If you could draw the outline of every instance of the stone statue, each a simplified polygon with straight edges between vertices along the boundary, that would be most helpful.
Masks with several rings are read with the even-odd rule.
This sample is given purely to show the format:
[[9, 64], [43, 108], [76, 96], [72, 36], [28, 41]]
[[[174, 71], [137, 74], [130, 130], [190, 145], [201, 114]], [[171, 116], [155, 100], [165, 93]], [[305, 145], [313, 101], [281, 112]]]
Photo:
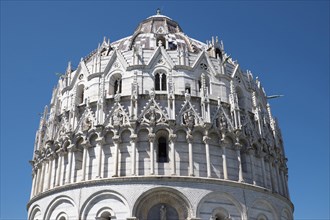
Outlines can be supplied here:
[[160, 209], [160, 220], [166, 220], [166, 208], [163, 204]]

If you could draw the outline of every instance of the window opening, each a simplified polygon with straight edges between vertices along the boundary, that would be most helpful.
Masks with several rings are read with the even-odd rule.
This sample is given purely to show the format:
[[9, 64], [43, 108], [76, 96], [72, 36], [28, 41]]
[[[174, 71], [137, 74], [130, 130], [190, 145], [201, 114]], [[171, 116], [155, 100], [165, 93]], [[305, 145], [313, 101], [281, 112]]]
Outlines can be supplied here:
[[166, 76], [167, 75], [163, 74], [161, 76], [162, 80], [161, 78], [162, 82], [161, 80], [162, 83], [161, 84], [161, 89], [162, 91], [166, 91]]
[[166, 91], [167, 89], [167, 85], [166, 87], [167, 82], [166, 78], [166, 74], [162, 73], [156, 73], [155, 78], [155, 90], [158, 91]]
[[215, 51], [216, 55], [216, 58], [220, 58], [222, 61], [222, 54], [219, 48], [218, 47]]
[[169, 44], [168, 45], [170, 50], [176, 50], [177, 49], [177, 45], [173, 42], [169, 42]]
[[79, 85], [77, 89], [77, 103], [78, 105], [83, 103], [84, 101], [84, 87], [83, 85]]
[[111, 220], [111, 214], [107, 211], [105, 212], [103, 212], [100, 217], [100, 220]]
[[186, 84], [185, 87], [185, 92], [191, 94], [191, 88], [190, 84]]
[[165, 163], [163, 162], [168, 162], [168, 158], [167, 143], [166, 138], [162, 137], [161, 136], [158, 140], [158, 162]]
[[160, 89], [160, 76], [158, 72], [155, 76], [155, 90], [159, 91]]
[[198, 80], [198, 89], [200, 93], [202, 87], [201, 80]]
[[121, 79], [116, 79], [114, 83], [114, 94], [120, 94], [122, 89], [122, 83]]
[[165, 38], [161, 36], [159, 37], [158, 37], [156, 41], [158, 47], [159, 45], [159, 47], [162, 46], [165, 48], [166, 46], [165, 42]]

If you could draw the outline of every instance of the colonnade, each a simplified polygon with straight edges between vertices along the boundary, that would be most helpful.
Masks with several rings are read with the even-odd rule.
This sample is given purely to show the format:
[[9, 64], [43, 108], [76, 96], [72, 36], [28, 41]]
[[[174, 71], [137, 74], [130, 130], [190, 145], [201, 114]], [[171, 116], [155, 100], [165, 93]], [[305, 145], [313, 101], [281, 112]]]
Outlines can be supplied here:
[[[84, 141], [79, 149], [77, 145], [70, 144], [66, 149], [60, 148], [48, 157], [40, 161], [33, 170], [33, 184], [31, 193], [31, 197], [35, 196], [42, 192], [64, 185], [82, 181], [87, 181], [94, 178], [105, 178], [104, 171], [105, 158], [104, 147], [107, 146], [103, 137], [95, 139], [95, 145], [93, 146], [88, 141]], [[245, 175], [249, 175], [249, 184], [257, 185], [261, 186], [288, 197], [288, 191], [286, 170], [283, 166], [279, 166], [279, 161], [264, 152], [256, 153], [255, 149], [251, 147], [244, 151], [246, 157], [249, 158], [249, 169], [243, 173], [241, 153], [242, 146], [236, 143], [231, 150], [234, 150], [236, 157], [236, 167], [238, 179], [229, 178], [228, 169], [227, 146], [220, 141], [221, 156], [218, 160], [222, 160], [222, 174], [217, 177], [212, 176], [211, 167], [212, 163], [210, 156], [210, 148], [209, 144], [211, 139], [209, 136], [203, 136], [203, 142], [205, 150], [206, 174], [206, 178], [217, 178], [241, 182], [246, 182]], [[174, 176], [178, 175], [177, 164], [180, 160], [176, 155], [176, 134], [170, 134], [167, 139], [168, 141], [168, 150], [170, 174]], [[136, 146], [137, 138], [137, 134], [130, 135], [130, 152], [131, 161], [130, 166], [131, 176], [138, 176], [137, 165], [139, 160], [137, 153], [138, 146]], [[111, 177], [119, 177], [119, 162], [121, 138], [116, 134], [112, 139], [114, 151], [113, 156], [112, 170]], [[150, 133], [148, 138], [150, 153], [150, 166], [149, 175], [155, 175], [156, 149], [156, 134]], [[189, 133], [186, 137], [188, 148], [188, 176], [195, 176], [193, 138]], [[88, 150], [95, 146], [96, 156], [96, 176], [88, 178], [88, 174], [89, 160], [90, 156]], [[77, 159], [77, 153], [82, 151], [81, 175], [75, 175]], [[258, 180], [256, 173], [256, 164], [261, 161], [262, 180]], [[110, 177], [107, 174], [106, 178]]]

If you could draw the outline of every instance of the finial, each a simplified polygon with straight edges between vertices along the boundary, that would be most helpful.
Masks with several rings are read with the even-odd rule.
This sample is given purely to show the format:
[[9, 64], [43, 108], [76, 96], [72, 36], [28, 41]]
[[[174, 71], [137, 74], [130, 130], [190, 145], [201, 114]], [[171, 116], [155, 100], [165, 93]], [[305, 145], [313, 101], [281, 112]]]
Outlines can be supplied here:
[[157, 8], [156, 14], [159, 15], [161, 14], [161, 12], [160, 8]]
[[72, 72], [71, 61], [69, 61], [68, 64], [66, 71], [66, 74], [68, 74]]

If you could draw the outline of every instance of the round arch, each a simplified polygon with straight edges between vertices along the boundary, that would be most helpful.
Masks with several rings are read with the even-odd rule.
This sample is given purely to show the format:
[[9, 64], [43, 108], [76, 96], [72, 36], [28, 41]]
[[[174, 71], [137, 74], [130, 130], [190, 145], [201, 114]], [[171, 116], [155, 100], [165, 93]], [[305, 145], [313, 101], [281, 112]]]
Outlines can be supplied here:
[[42, 218], [41, 211], [39, 205], [35, 205], [31, 210], [31, 213], [30, 211], [28, 219], [31, 220], [41, 220]]
[[[265, 199], [256, 199], [250, 204], [252, 204], [248, 212], [248, 216], [251, 217], [255, 215], [259, 216], [259, 215], [263, 214], [264, 215], [269, 219], [279, 219], [278, 213], [274, 207], [272, 206], [270, 202], [269, 202]], [[260, 212], [259, 210], [263, 207], [263, 208], [267, 208], [269, 213]], [[254, 208], [258, 209], [255, 212]], [[264, 211], [267, 209], [263, 209]]]
[[159, 187], [150, 190], [142, 194], [136, 201], [132, 212], [134, 216], [140, 219], [147, 219], [149, 211], [155, 206], [161, 204], [167, 205], [176, 210], [179, 219], [186, 219], [191, 217], [192, 206], [187, 198], [180, 192], [174, 189], [167, 187]]
[[[74, 202], [70, 197], [66, 196], [58, 196], [50, 202], [50, 204], [47, 208], [43, 219], [47, 219], [46, 220], [50, 219], [55, 210], [57, 210], [58, 207], [61, 206], [65, 207], [66, 214], [67, 212], [71, 212], [73, 213], [72, 216], [77, 216], [77, 210], [76, 206]], [[58, 213], [60, 213], [64, 211], [64, 208], [60, 208], [58, 211]], [[68, 208], [68, 206], [71, 206], [71, 209]], [[59, 214], [55, 215], [58, 216], [58, 215]]]
[[[127, 218], [129, 214], [129, 206], [127, 201], [125, 197], [118, 193], [114, 191], [108, 190], [103, 190], [95, 193], [88, 197], [81, 207], [81, 210], [79, 214], [79, 219], [84, 220], [88, 219], [88, 215], [89, 215], [92, 209], [95, 209], [95, 217], [101, 213], [102, 215], [102, 210], [112, 210], [108, 212], [114, 216], [115, 216], [116, 212], [120, 211], [124, 215], [128, 215], [124, 218]], [[111, 208], [111, 200], [115, 200], [116, 206], [115, 208]], [[97, 204], [103, 201], [106, 201], [105, 204]]]
[[[227, 193], [223, 192], [210, 192], [201, 199], [198, 205], [195, 213], [197, 217], [200, 217], [202, 208], [206, 201], [210, 200], [215, 199], [221, 203], [221, 199], [223, 200], [223, 205], [232, 206], [236, 208], [237, 214], [239, 214], [242, 219], [244, 215], [245, 217], [245, 211], [244, 213], [243, 205], [232, 196]], [[229, 215], [233, 213], [229, 213], [225, 207], [220, 206], [221, 204], [217, 205], [216, 203], [215, 206], [212, 210], [226, 210], [225, 214]], [[227, 204], [228, 201], [229, 202], [232, 204]]]
[[286, 208], [284, 208], [281, 213], [281, 220], [288, 220], [293, 219], [292, 212], [291, 212]]

